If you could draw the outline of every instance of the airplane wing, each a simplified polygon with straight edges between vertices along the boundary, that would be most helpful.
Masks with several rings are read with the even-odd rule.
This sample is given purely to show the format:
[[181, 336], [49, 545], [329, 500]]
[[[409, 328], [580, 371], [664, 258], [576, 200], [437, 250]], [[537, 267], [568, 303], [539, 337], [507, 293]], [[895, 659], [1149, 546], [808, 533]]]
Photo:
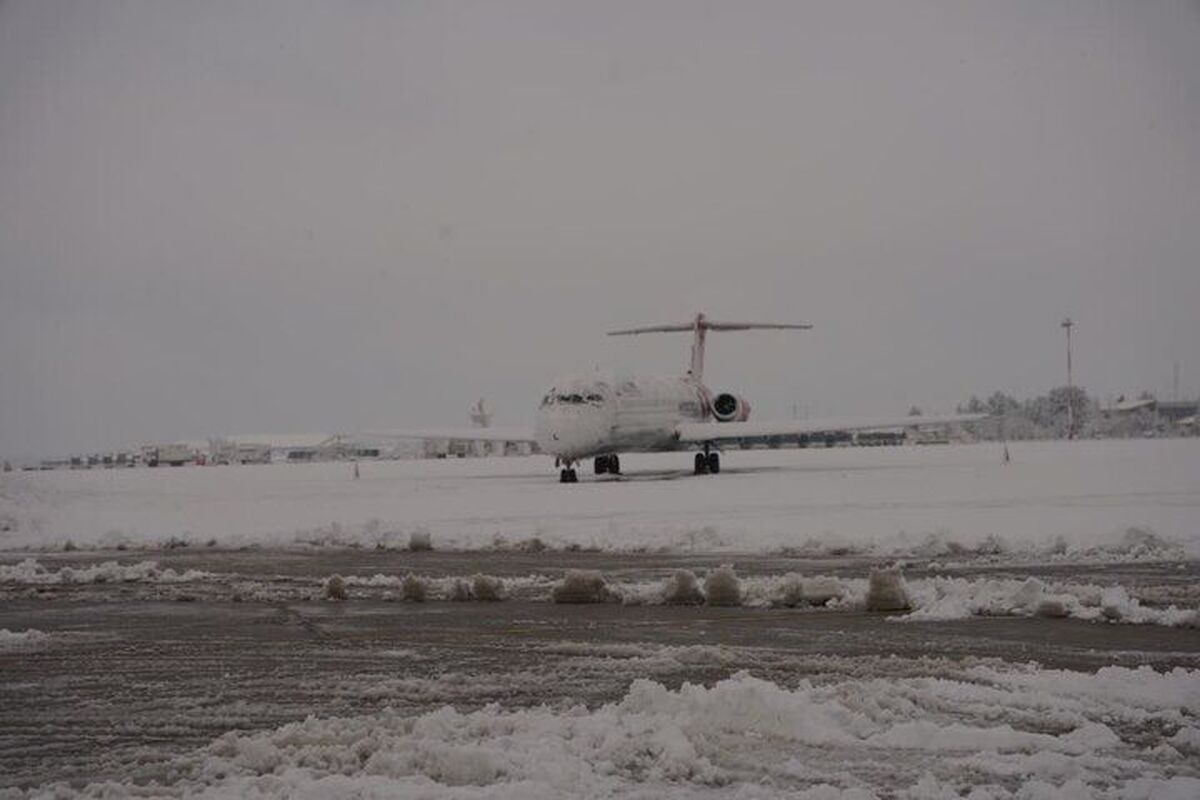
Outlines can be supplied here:
[[369, 431], [362, 433], [363, 437], [382, 439], [464, 440], [468, 441], [521, 442], [535, 442], [533, 429], [486, 427], [463, 427], [458, 428], [402, 429]]
[[683, 423], [676, 427], [676, 436], [680, 442], [693, 444], [716, 443], [754, 437], [789, 436], [831, 432], [937, 426], [977, 421], [988, 416], [984, 414], [956, 414], [935, 416], [898, 416], [880, 417], [807, 419], [803, 420]]

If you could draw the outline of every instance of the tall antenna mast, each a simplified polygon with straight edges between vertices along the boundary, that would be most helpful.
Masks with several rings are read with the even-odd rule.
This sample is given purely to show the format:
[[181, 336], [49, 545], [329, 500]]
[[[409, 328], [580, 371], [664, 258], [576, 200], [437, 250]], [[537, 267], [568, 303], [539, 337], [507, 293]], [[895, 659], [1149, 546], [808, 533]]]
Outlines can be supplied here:
[[782, 329], [807, 330], [812, 328], [812, 324], [790, 324], [768, 323], [728, 322], [709, 320], [704, 313], [697, 313], [691, 322], [685, 323], [648, 326], [614, 331], [607, 333], [611, 336], [664, 332], [693, 332], [693, 338], [688, 376], [697, 381], [702, 380], [704, 359], [705, 340], [707, 331], [735, 331], [757, 329]]
[[1068, 392], [1067, 401], [1068, 423], [1068, 440], [1073, 439], [1074, 435], [1074, 398], [1073, 389], [1072, 366], [1071, 331], [1075, 323], [1068, 317], [1062, 321], [1061, 326], [1066, 332], [1067, 358], [1067, 382]]

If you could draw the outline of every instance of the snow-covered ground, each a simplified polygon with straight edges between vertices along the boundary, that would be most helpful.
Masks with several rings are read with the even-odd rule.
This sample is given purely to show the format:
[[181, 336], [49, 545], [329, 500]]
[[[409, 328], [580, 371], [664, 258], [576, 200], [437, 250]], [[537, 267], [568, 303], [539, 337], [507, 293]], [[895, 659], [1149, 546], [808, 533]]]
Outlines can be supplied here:
[[[1012, 443], [1010, 464], [997, 445], [727, 452], [719, 476], [692, 477], [686, 453], [622, 457], [625, 475], [560, 486], [547, 458], [363, 463], [357, 481], [346, 463], [4, 474], [0, 489], [0, 797], [315, 797], [514, 798], [621, 797], [870, 799], [874, 798], [1121, 798], [1151, 800], [1200, 797], [1200, 587], [1200, 440]], [[880, 593], [904, 602], [878, 614]]]
[[586, 477], [579, 485], [560, 485], [545, 457], [362, 463], [358, 481], [347, 463], [11, 473], [0, 476], [0, 549], [59, 549], [65, 546], [157, 546], [174, 541], [239, 545], [355, 544], [406, 547], [413, 534], [427, 534], [438, 549], [488, 549], [537, 540], [549, 546], [628, 551], [861, 553], [952, 558], [963, 551], [1043, 558], [1132, 560], [1142, 557], [1200, 556], [1200, 439], [1013, 443], [1011, 464], [1002, 462], [1000, 445], [728, 451], [720, 476], [692, 477], [687, 453], [625, 456], [623, 479]]

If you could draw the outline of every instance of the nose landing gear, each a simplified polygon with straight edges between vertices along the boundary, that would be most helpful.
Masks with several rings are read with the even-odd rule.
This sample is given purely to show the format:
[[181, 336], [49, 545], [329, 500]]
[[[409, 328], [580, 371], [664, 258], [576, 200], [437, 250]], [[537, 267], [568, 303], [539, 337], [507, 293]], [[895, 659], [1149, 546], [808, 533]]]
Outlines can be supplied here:
[[573, 467], [568, 468], [564, 468], [560, 470], [560, 483], [577, 483], [578, 479], [576, 471]]
[[698, 475], [709, 474], [718, 474], [720, 471], [720, 462], [719, 453], [715, 451], [709, 451], [707, 447], [705, 452], [695, 454], [694, 463], [694, 474]]

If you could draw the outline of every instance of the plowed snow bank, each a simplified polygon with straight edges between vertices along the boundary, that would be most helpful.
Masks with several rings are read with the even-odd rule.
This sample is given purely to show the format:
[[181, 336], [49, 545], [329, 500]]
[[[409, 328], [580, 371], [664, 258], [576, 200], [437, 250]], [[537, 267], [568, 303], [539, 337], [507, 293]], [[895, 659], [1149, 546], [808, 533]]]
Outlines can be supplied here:
[[[1200, 673], [1179, 669], [1161, 675], [1149, 669], [1105, 668], [1096, 673], [977, 667], [963, 678], [843, 679], [815, 684], [805, 680], [790, 689], [741, 673], [710, 688], [687, 684], [674, 691], [650, 680], [635, 680], [622, 700], [598, 707], [504, 709], [494, 706], [465, 714], [448, 707], [415, 717], [389, 710], [365, 717], [306, 720], [261, 733], [229, 733], [175, 765], [164, 794], [204, 797], [384, 796], [461, 797], [612, 797], [629, 795], [703, 797], [956, 797], [983, 786], [990, 798], [1078, 795], [1105, 798], [1177, 795], [1200, 786], [1198, 763], [1184, 757], [1200, 732]], [[83, 794], [119, 796], [131, 787], [109, 784], [86, 788]], [[79, 796], [71, 787], [58, 786], [55, 797]]]

